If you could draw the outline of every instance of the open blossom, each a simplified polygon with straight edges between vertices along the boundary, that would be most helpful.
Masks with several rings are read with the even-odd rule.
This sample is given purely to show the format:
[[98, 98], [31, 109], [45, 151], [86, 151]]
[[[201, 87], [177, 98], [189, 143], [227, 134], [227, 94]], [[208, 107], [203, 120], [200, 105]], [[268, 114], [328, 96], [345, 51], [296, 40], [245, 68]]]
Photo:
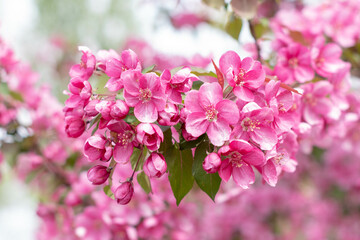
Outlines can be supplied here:
[[160, 177], [165, 173], [167, 169], [167, 165], [165, 159], [163, 155], [158, 153], [153, 152], [150, 155], [147, 159], [144, 164], [143, 169], [146, 175], [147, 175], [150, 177], [155, 177], [159, 178]]
[[249, 143], [243, 140], [232, 140], [228, 146], [223, 146], [219, 151], [220, 156], [226, 156], [226, 159], [223, 160], [220, 167], [219, 174], [222, 179], [227, 182], [232, 175], [234, 182], [246, 190], [249, 186], [249, 185], [254, 183], [255, 179], [255, 175], [252, 166], [261, 166], [265, 163], [265, 159], [264, 155], [261, 150], [253, 146]]
[[158, 112], [165, 108], [166, 100], [166, 96], [163, 88], [161, 85], [159, 77], [154, 73], [147, 73], [143, 75], [141, 73], [134, 71], [127, 71], [125, 76], [123, 76], [124, 88], [124, 97], [126, 102], [129, 107], [134, 107], [134, 114], [137, 119], [142, 122], [146, 123], [150, 123], [155, 122], [158, 118]]
[[237, 53], [233, 51], [229, 51], [224, 54], [220, 57], [219, 65], [220, 69], [224, 75], [230, 86], [233, 87], [233, 91], [236, 97], [244, 101], [254, 101], [254, 96], [253, 91], [259, 88], [263, 83], [265, 79], [265, 72], [262, 67], [261, 63], [258, 61], [254, 61], [252, 58], [248, 57], [241, 60]]
[[158, 125], [149, 123], [142, 123], [137, 126], [136, 130], [137, 132], [136, 137], [138, 142], [145, 145], [150, 151], [155, 151], [159, 149], [161, 143], [164, 139], [164, 136], [162, 131]]
[[333, 43], [325, 44], [325, 41], [323, 37], [316, 39], [315, 43], [311, 50], [312, 66], [318, 74], [324, 77], [328, 77], [335, 73], [339, 71], [339, 69], [343, 68], [345, 63], [341, 60], [342, 50], [337, 44]]
[[78, 77], [84, 80], [88, 80], [90, 78], [94, 71], [96, 66], [96, 59], [89, 48], [82, 46], [78, 48], [83, 54], [81, 58], [81, 63], [75, 65], [71, 68], [69, 73], [72, 78], [77, 77]]
[[136, 54], [131, 50], [130, 49], [122, 52], [121, 55], [120, 59], [113, 57], [107, 60], [106, 64], [106, 68], [105, 72], [110, 78], [105, 86], [106, 87], [111, 91], [115, 92], [123, 88], [123, 80], [122, 73], [129, 70], [134, 70], [141, 71], [141, 65]]
[[250, 102], [242, 108], [239, 122], [236, 126], [233, 132], [232, 137], [240, 138], [246, 140], [250, 139], [260, 146], [261, 150], [271, 150], [275, 146], [278, 141], [277, 135], [275, 131], [271, 126], [274, 118], [272, 109], [266, 107], [262, 108], [254, 102]]
[[177, 105], [173, 104], [174, 103], [167, 102], [164, 109], [158, 113], [159, 115], [158, 122], [160, 125], [167, 126], [171, 126], [175, 125], [179, 122], [180, 118], [180, 113], [178, 108]]
[[274, 69], [276, 74], [280, 80], [286, 83], [292, 83], [296, 81], [302, 83], [312, 80], [314, 76], [314, 72], [311, 66], [310, 51], [305, 47], [297, 43], [293, 43], [286, 47], [280, 49], [278, 53], [278, 60], [277, 64]]
[[111, 120], [107, 126], [107, 127], [111, 132], [111, 136], [115, 144], [113, 152], [113, 157], [116, 162], [124, 164], [128, 162], [133, 152], [133, 149], [136, 144], [135, 139], [135, 132], [132, 128], [132, 127], [122, 120], [118, 121], [115, 120]]
[[238, 122], [239, 116], [239, 112], [235, 103], [229, 100], [223, 100], [223, 94], [222, 89], [219, 83], [205, 83], [200, 87], [199, 91], [190, 91], [186, 97], [185, 102], [185, 107], [191, 112], [186, 118], [186, 131], [195, 137], [198, 137], [206, 132], [210, 140], [213, 145], [218, 146], [223, 145], [225, 141], [229, 140], [231, 132], [230, 124], [234, 124]]
[[190, 90], [192, 86], [192, 82], [200, 79], [195, 75], [191, 73], [191, 69], [187, 67], [186, 67], [176, 72], [172, 77], [170, 71], [166, 69], [167, 70], [164, 70], [160, 77], [162, 83], [165, 87], [165, 91], [168, 97], [168, 100], [174, 103], [181, 104], [182, 102], [182, 95], [180, 94], [190, 91]]

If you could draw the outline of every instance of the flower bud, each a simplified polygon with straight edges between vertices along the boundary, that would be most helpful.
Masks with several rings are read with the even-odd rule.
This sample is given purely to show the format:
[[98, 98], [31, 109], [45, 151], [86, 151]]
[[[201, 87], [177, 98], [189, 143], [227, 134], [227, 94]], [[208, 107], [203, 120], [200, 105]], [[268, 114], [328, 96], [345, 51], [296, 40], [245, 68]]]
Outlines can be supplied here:
[[115, 103], [111, 101], [102, 100], [104, 101], [100, 101], [97, 105], [96, 103], [95, 108], [98, 112], [100, 112], [103, 119], [107, 120], [111, 120], [112, 118], [110, 114], [112, 105]]
[[218, 172], [219, 169], [221, 164], [221, 160], [220, 156], [216, 153], [212, 152], [214, 153], [211, 153], [207, 156], [206, 157], [203, 163], [203, 169], [208, 173], [213, 173]]
[[180, 116], [178, 108], [175, 104], [171, 103], [167, 103], [164, 109], [158, 113], [159, 115], [158, 122], [160, 125], [167, 126], [171, 126], [175, 125], [179, 122]]
[[127, 115], [129, 111], [129, 108], [127, 104], [122, 100], [117, 100], [114, 105], [112, 105], [110, 113], [111, 117], [112, 117], [117, 120], [119, 120], [124, 119]]
[[92, 117], [96, 116], [99, 112], [97, 111], [95, 107], [100, 101], [101, 100], [96, 99], [89, 101], [89, 102], [84, 109], [86, 114], [88, 117]]
[[137, 126], [137, 133], [136, 138], [139, 143], [144, 145], [151, 151], [155, 151], [159, 149], [160, 145], [164, 138], [163, 133], [159, 126], [155, 124], [147, 123], [142, 123]]
[[88, 170], [87, 177], [90, 182], [95, 185], [100, 185], [104, 183], [108, 178], [110, 174], [110, 170], [109, 172], [106, 166], [98, 165], [96, 165]]
[[118, 204], [120, 204], [125, 205], [129, 203], [132, 197], [134, 192], [133, 183], [129, 181], [122, 183], [115, 191], [114, 196]]
[[147, 159], [144, 164], [143, 169], [146, 175], [147, 175], [150, 177], [155, 177], [159, 178], [160, 177], [165, 173], [167, 169], [167, 165], [163, 155], [158, 153], [151, 153], [151, 154]]
[[82, 135], [85, 130], [85, 123], [81, 118], [71, 117], [66, 117], [65, 119], [66, 125], [65, 130], [68, 136], [74, 138], [76, 138]]

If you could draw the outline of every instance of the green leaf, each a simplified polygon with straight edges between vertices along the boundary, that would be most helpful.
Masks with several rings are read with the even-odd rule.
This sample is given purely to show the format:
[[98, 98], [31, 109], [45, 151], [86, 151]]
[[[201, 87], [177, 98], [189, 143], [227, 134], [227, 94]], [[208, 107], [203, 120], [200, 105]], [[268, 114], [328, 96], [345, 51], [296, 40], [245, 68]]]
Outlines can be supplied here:
[[[136, 171], [142, 170], [143, 165], [147, 150], [146, 148], [143, 149], [143, 153], [141, 149], [135, 148], [134, 148], [133, 152], [130, 158], [130, 160], [133, 171], [135, 167], [138, 160], [140, 156], [141, 155], [138, 166], [135, 170]], [[142, 155], [140, 154], [142, 153]]]
[[196, 90], [200, 90], [199, 89], [203, 84], [205, 82], [199, 81], [195, 81], [194, 83], [193, 81], [192, 89]]
[[38, 168], [32, 171], [26, 176], [25, 183], [27, 183], [27, 184], [31, 182], [40, 172], [44, 170], [43, 168]]
[[78, 160], [79, 154], [80, 153], [75, 152], [71, 154], [67, 159], [65, 165], [65, 167], [73, 168], [75, 165], [77, 158]]
[[202, 164], [204, 160], [207, 155], [207, 150], [209, 145], [209, 141], [203, 141], [196, 149], [195, 153], [194, 162], [192, 170], [192, 173], [198, 186], [214, 201], [216, 195], [219, 189], [221, 183], [221, 179], [218, 174], [218, 173], [209, 174], [205, 172], [202, 166]]
[[187, 141], [181, 136], [183, 135], [180, 135], [181, 139], [180, 137], [180, 150], [190, 149], [196, 147], [197, 147], [198, 144], [203, 141], [206, 135], [207, 134], [204, 134], [200, 136], [195, 140], [191, 141]]
[[100, 121], [98, 121], [95, 128], [93, 130], [91, 134], [91, 136], [93, 136], [97, 130], [98, 130]]
[[188, 149], [181, 151], [175, 148], [175, 146], [172, 142], [171, 130], [167, 130], [164, 134], [164, 141], [161, 145], [160, 150], [164, 156], [167, 163], [167, 168], [169, 173], [168, 177], [177, 205], [179, 205], [181, 201], [191, 189], [193, 185], [194, 179], [192, 173], [192, 168], [193, 160], [192, 153], [190, 149]]
[[111, 187], [108, 185], [106, 185], [103, 189], [103, 190], [106, 195], [112, 199], [115, 199], [113, 192], [111, 191]]
[[236, 40], [238, 40], [241, 31], [242, 25], [242, 20], [239, 18], [233, 15], [231, 15], [225, 27], [226, 32], [232, 37]]
[[183, 68], [183, 66], [178, 66], [180, 67], [173, 68], [171, 71], [170, 69], [171, 75], [172, 76], [177, 72]]
[[148, 72], [152, 71], [155, 67], [157, 65], [154, 64], [142, 70], [142, 74], [148, 73]]
[[149, 194], [151, 191], [152, 193], [151, 183], [149, 178], [144, 172], [140, 172], [142, 173], [137, 174], [137, 180], [139, 184], [146, 193]]
[[94, 117], [90, 122], [89, 125], [88, 130], [95, 124], [99, 122], [101, 118], [101, 114], [100, 113]]

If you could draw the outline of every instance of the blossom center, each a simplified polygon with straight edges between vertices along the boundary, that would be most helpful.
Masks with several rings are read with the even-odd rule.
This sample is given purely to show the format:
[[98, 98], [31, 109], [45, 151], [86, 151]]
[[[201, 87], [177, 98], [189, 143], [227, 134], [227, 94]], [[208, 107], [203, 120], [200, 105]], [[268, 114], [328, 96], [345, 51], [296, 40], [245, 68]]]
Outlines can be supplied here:
[[298, 59], [296, 58], [293, 58], [289, 59], [288, 63], [291, 68], [296, 68], [298, 65]]
[[125, 131], [125, 132], [118, 134], [118, 143], [122, 146], [123, 146], [127, 145], [133, 141], [134, 135], [132, 131]]
[[217, 117], [218, 111], [213, 107], [215, 106], [210, 106], [206, 108], [206, 113], [205, 111], [206, 117], [206, 119], [211, 122], [212, 121], [217, 119]]
[[150, 90], [151, 89], [145, 88], [147, 89], [139, 89], [140, 96], [139, 94], [139, 99], [144, 102], [148, 102], [150, 99], [151, 101], [152, 93]]
[[260, 121], [258, 120], [252, 120], [248, 117], [246, 117], [241, 123], [241, 125], [243, 129], [243, 131], [247, 131], [246, 132], [250, 131], [254, 131], [256, 129], [260, 129], [259, 124], [260, 126]]
[[230, 161], [233, 167], [240, 167], [244, 165], [244, 161], [242, 159], [241, 160], [242, 156], [239, 152], [235, 151], [233, 151], [230, 155]]
[[235, 80], [236, 85], [241, 86], [243, 86], [246, 72], [244, 69], [240, 68], [239, 71], [240, 72], [236, 75], [234, 80]]
[[306, 95], [305, 93], [304, 100], [305, 102], [312, 106], [315, 106], [317, 102], [317, 100], [311, 93], [307, 93]]
[[320, 58], [316, 59], [316, 65], [317, 67], [321, 67], [323, 64], [325, 60], [324, 58]]

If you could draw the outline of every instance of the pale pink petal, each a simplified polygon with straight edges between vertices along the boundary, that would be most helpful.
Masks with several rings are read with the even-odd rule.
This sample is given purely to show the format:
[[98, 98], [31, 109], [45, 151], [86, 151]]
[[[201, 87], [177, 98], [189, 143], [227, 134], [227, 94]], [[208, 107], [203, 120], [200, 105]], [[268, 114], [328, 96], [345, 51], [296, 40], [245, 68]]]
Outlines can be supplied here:
[[206, 83], [202, 85], [199, 90], [199, 99], [200, 105], [204, 108], [208, 107], [209, 106], [214, 106], [223, 99], [223, 94], [222, 89], [219, 83]]
[[113, 154], [114, 160], [118, 163], [122, 164], [126, 164], [129, 160], [132, 154], [133, 150], [133, 146], [132, 144], [128, 144], [123, 146], [119, 144], [116, 144], [114, 148]]
[[269, 127], [263, 126], [262, 125], [259, 129], [255, 129], [254, 131], [249, 132], [249, 134], [252, 140], [258, 144], [259, 144], [262, 150], [270, 150], [277, 144], [278, 140], [277, 136], [275, 131]]
[[133, 95], [126, 91], [124, 91], [123, 94], [126, 104], [130, 107], [133, 107], [140, 102], [139, 97], [139, 95]]
[[236, 124], [239, 120], [239, 110], [237, 106], [233, 101], [227, 100], [223, 100], [219, 102], [218, 103], [215, 108], [218, 112], [218, 117], [221, 118], [225, 119], [229, 124]]
[[252, 165], [256, 166], [260, 166], [264, 164], [266, 160], [264, 156], [264, 153], [259, 149], [255, 147], [251, 151], [243, 155], [242, 158], [244, 161]]
[[264, 83], [265, 79], [265, 71], [262, 69], [258, 70], [250, 70], [250, 71], [246, 73], [246, 77], [245, 81], [244, 86], [256, 89], [258, 88]]
[[312, 80], [314, 77], [314, 73], [313, 69], [309, 66], [298, 66], [298, 67], [294, 69], [294, 76], [296, 80], [302, 83], [305, 82]]
[[263, 168], [262, 170], [262, 174], [263, 178], [270, 186], [275, 187], [278, 179], [277, 174], [276, 167], [272, 161], [273, 160], [269, 160]]
[[189, 110], [191, 112], [204, 112], [204, 109], [200, 106], [199, 101], [199, 97], [198, 99], [199, 92], [195, 90], [191, 90], [186, 96], [185, 101], [185, 108]]
[[326, 59], [324, 60], [326, 61], [327, 59], [340, 58], [342, 54], [342, 50], [337, 44], [333, 43], [329, 43], [322, 49], [321, 56]]
[[248, 102], [253, 101], [254, 99], [254, 95], [252, 91], [245, 87], [240, 86], [236, 86], [233, 90], [235, 96], [241, 100]]
[[240, 68], [241, 60], [237, 53], [233, 51], [228, 51], [222, 55], [219, 61], [219, 67], [223, 74], [227, 73], [229, 69], [234, 69], [238, 70]]
[[141, 73], [134, 71], [126, 71], [122, 74], [121, 78], [122, 78], [125, 90], [133, 95], [135, 95], [139, 94], [139, 82], [138, 80], [141, 75]]
[[233, 179], [237, 185], [238, 185], [244, 189], [248, 189], [249, 185], [253, 184], [255, 180], [255, 175], [253, 169], [248, 164], [244, 163], [243, 164], [241, 167], [233, 167], [232, 174]]
[[158, 112], [153, 102], [149, 101], [150, 102], [140, 102], [134, 106], [134, 114], [137, 119], [141, 122], [147, 123], [151, 123], [156, 121], [158, 117]]
[[208, 129], [207, 134], [209, 138], [211, 143], [216, 146], [221, 146], [225, 143], [224, 142], [229, 140], [231, 132], [231, 129], [228, 123], [224, 119], [220, 118], [218, 118], [217, 121], [210, 122]]
[[203, 134], [207, 131], [209, 125], [209, 121], [206, 118], [205, 113], [201, 112], [196, 112], [188, 115], [186, 119], [186, 131], [195, 137], [198, 137]]
[[254, 147], [248, 142], [244, 140], [240, 139], [241, 140], [234, 140], [230, 142], [229, 147], [232, 149], [230, 150], [236, 151], [243, 155], [253, 150]]
[[252, 69], [255, 61], [250, 57], [248, 57], [244, 58], [241, 62], [241, 66], [240, 67], [246, 71], [246, 72]]

